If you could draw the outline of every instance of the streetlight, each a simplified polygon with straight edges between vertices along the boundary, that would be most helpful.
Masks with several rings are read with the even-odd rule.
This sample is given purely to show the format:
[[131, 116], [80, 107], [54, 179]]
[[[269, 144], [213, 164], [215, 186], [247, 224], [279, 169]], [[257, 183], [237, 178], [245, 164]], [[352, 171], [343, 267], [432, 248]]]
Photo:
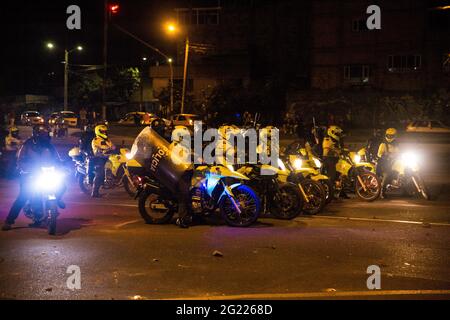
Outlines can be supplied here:
[[[185, 46], [185, 52], [184, 63], [183, 78], [182, 95], [181, 108], [180, 113], [184, 113], [185, 97], [186, 93], [187, 73], [188, 64], [189, 48], [189, 38], [187, 34], [186, 33]], [[167, 22], [165, 26], [166, 32], [171, 35], [178, 33], [180, 31], [178, 27], [175, 23], [171, 22]]]
[[[65, 49], [64, 50], [64, 111], [68, 111], [68, 82], [69, 54], [75, 50], [79, 51], [83, 51], [83, 47], [79, 45], [69, 50]], [[53, 43], [50, 42], [46, 45], [48, 49], [54, 49], [54, 46], [55, 47]]]

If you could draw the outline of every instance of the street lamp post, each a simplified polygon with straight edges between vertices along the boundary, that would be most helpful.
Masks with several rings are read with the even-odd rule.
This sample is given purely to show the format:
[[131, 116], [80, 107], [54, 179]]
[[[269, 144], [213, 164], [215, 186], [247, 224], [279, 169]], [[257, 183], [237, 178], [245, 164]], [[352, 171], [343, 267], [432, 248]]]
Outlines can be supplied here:
[[173, 67], [172, 63], [173, 61], [170, 57], [168, 60], [170, 72], [170, 108], [169, 112], [170, 116], [172, 114], [174, 110], [173, 106], [174, 100], [174, 86], [173, 79], [174, 75], [173, 71]]
[[[83, 49], [82, 46], [78, 46], [70, 50], [64, 49], [64, 91], [63, 96], [64, 94], [64, 111], [68, 111], [68, 83], [69, 63], [69, 55], [72, 51], [76, 50], [80, 51]], [[51, 49], [55, 48], [53, 43], [47, 43], [47, 48]]]
[[189, 47], [189, 39], [190, 38], [186, 37], [185, 44], [185, 57], [184, 62], [183, 81], [182, 95], [181, 108], [180, 113], [184, 113], [185, 99], [186, 92], [187, 72], [188, 65]]

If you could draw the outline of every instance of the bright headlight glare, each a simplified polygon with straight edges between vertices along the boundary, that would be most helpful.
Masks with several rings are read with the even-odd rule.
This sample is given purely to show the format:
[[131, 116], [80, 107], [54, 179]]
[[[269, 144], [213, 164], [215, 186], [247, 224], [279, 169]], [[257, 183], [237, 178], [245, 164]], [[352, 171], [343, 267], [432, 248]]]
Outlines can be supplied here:
[[133, 155], [129, 152], [125, 154], [125, 157], [129, 160], [131, 160], [133, 157]]
[[233, 165], [227, 165], [227, 168], [232, 171], [234, 171], [234, 169]]
[[302, 167], [302, 163], [303, 163], [301, 159], [297, 158], [293, 160], [292, 165], [295, 168], [293, 169], [300, 170]]
[[417, 167], [419, 162], [419, 158], [417, 154], [412, 152], [409, 152], [402, 154], [401, 158], [405, 165], [411, 168]]
[[314, 163], [316, 167], [320, 168], [322, 165], [321, 161], [319, 159], [315, 158], [313, 158]]
[[285, 171], [286, 169], [286, 168], [282, 160], [280, 159], [278, 159], [278, 165], [281, 170]]
[[361, 156], [359, 154], [355, 154], [354, 158], [354, 162], [358, 164], [359, 163], [361, 162]]
[[35, 181], [35, 186], [36, 190], [41, 191], [52, 191], [56, 190], [61, 186], [64, 176], [61, 172], [55, 171], [54, 168], [42, 168], [41, 172], [37, 177]]

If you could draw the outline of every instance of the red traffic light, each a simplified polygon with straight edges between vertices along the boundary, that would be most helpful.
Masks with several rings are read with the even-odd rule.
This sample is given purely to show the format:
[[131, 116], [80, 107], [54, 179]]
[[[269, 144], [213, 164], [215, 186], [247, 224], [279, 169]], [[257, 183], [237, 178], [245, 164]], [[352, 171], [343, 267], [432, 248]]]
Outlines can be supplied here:
[[117, 14], [119, 11], [119, 5], [117, 4], [110, 4], [109, 6], [109, 10], [111, 14]]

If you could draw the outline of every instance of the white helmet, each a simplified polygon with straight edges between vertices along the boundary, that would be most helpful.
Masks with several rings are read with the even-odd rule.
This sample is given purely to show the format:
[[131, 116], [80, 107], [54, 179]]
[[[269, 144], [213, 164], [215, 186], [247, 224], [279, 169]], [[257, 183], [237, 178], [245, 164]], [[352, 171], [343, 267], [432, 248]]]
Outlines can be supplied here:
[[172, 141], [175, 142], [179, 143], [185, 139], [186, 138], [188, 138], [190, 141], [191, 134], [188, 128], [185, 126], [177, 125], [179, 126], [175, 126], [172, 132]]

